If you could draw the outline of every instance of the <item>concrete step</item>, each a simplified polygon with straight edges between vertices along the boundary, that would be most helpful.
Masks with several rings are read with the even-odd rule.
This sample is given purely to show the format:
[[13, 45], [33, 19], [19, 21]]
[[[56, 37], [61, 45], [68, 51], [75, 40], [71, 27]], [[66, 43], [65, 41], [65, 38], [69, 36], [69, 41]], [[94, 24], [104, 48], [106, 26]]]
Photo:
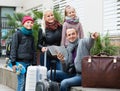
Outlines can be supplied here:
[[120, 89], [116, 89], [106, 88], [84, 88], [80, 86], [76, 87], [71, 87], [71, 90], [69, 91], [120, 91]]
[[[6, 69], [2, 67], [1, 69], [0, 67], [0, 84], [4, 84], [3, 85], [11, 88], [15, 90], [17, 85], [17, 75], [10, 70], [8, 69]], [[2, 90], [0, 90], [0, 91], [4, 91]]]

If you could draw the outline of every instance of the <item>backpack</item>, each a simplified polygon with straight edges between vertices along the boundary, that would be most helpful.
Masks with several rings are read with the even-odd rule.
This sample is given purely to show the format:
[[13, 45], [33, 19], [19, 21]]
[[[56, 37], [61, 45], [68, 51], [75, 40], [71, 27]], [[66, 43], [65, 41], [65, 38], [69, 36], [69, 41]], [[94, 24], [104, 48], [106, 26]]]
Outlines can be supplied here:
[[[11, 46], [12, 42], [12, 37], [13, 36], [9, 37], [7, 42], [6, 45], [6, 56], [9, 57], [10, 55]], [[14, 33], [17, 33], [18, 35], [18, 42], [20, 43], [22, 39], [22, 34], [19, 29]]]

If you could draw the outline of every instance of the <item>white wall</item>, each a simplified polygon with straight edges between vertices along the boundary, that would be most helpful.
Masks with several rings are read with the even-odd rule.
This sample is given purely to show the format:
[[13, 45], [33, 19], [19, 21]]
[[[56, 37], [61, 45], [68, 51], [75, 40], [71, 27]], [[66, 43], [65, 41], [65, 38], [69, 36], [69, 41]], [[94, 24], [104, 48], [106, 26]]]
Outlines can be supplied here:
[[0, 6], [19, 6], [21, 1], [22, 0], [0, 0]]
[[25, 12], [31, 10], [29, 9], [34, 9], [39, 7], [42, 6], [42, 9], [50, 8], [54, 6], [53, 5], [52, 0], [22, 0], [23, 8], [24, 13]]
[[95, 32], [93, 31], [102, 32], [103, 30], [103, 0], [84, 0], [84, 13], [85, 15], [84, 20], [83, 24], [84, 22], [83, 26], [84, 24], [84, 30], [86, 33], [87, 34], [89, 32]]
[[16, 11], [21, 11], [21, 5], [22, 7], [21, 2], [21, 0], [0, 0], [0, 6], [4, 6], [5, 8], [5, 6], [12, 7], [16, 7]]

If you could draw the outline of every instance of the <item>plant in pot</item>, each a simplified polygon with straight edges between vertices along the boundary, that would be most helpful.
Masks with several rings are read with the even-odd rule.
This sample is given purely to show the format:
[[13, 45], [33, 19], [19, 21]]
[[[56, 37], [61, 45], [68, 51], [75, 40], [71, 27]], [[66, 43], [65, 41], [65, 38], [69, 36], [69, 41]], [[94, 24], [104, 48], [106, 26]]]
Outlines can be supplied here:
[[100, 36], [99, 35], [98, 39], [96, 39], [94, 44], [92, 48], [91, 49], [90, 53], [92, 54], [90, 55], [98, 55], [100, 53], [105, 53], [105, 54], [110, 56], [115, 55], [117, 55], [119, 47], [117, 46], [112, 45], [109, 37], [109, 36], [108, 32], [104, 37]]

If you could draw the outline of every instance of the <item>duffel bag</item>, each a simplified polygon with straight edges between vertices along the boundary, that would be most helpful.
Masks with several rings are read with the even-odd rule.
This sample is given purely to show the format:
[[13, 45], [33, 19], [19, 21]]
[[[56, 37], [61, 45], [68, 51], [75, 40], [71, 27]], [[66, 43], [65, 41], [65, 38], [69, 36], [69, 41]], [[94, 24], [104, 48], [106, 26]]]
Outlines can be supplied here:
[[85, 87], [94, 87], [109, 88], [120, 88], [120, 56], [87, 56], [83, 58], [82, 63], [82, 86]]

